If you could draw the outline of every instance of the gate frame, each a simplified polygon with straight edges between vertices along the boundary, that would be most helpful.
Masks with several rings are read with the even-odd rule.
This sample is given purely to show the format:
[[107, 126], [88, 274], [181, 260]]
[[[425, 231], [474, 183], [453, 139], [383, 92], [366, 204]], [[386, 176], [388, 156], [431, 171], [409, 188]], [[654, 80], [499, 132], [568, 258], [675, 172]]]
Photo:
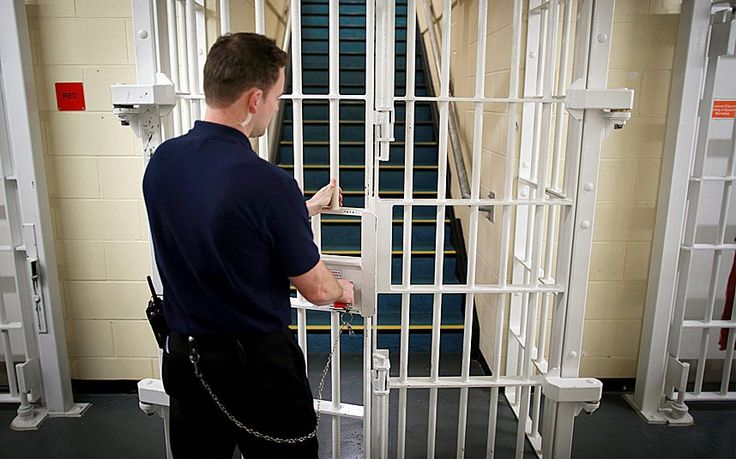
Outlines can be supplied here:
[[[0, 77], [6, 114], [12, 109], [13, 117], [3, 114], [7, 138], [8, 156], [3, 158], [3, 178], [8, 204], [7, 214], [11, 229], [11, 245], [7, 249], [14, 253], [16, 288], [21, 309], [21, 327], [24, 332], [25, 362], [16, 365], [17, 387], [17, 400], [11, 396], [7, 401], [20, 403], [17, 416], [11, 425], [14, 430], [35, 430], [47, 416], [62, 417], [80, 417], [90, 404], [73, 402], [59, 280], [54, 245], [54, 239], [44, 161], [44, 149], [36, 99], [28, 23], [25, 3], [21, 0], [0, 2], [0, 60], [3, 73]], [[31, 403], [40, 401], [41, 407], [34, 407]]]
[[[681, 330], [685, 311], [686, 285], [679, 285], [682, 290], [676, 295], [681, 274], [680, 266], [684, 259], [689, 268], [689, 251], [683, 252], [683, 247], [692, 245], [694, 232], [687, 229], [686, 217], [688, 210], [697, 212], [697, 202], [687, 205], [694, 159], [698, 155], [696, 143], [701, 129], [707, 130], [708, 119], [703, 121], [700, 116], [705, 113], [700, 102], [711, 103], [706, 98], [709, 60], [709, 43], [711, 35], [714, 2], [710, 0], [683, 2], [679, 28], [668, 114], [667, 132], [663, 156], [657, 207], [656, 222], [649, 273], [649, 278], [635, 393], [626, 397], [629, 404], [649, 423], [692, 424], [693, 420], [684, 402], [690, 397], [685, 393], [690, 365], [679, 360], [679, 350], [674, 356], [670, 351], [673, 345], [679, 349], [680, 336], [675, 327]], [[734, 399], [735, 393], [707, 399]]]

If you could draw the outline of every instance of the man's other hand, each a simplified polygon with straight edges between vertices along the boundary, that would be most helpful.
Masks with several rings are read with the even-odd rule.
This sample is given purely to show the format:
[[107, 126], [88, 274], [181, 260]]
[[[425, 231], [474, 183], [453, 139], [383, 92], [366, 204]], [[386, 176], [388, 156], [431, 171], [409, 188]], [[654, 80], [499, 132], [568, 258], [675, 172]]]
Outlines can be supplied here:
[[[336, 179], [333, 178], [328, 185], [325, 186], [315, 193], [306, 203], [309, 215], [311, 217], [320, 213], [325, 210], [329, 209], [332, 205], [332, 201], [336, 185]], [[339, 205], [342, 206], [342, 189], [339, 189]]]

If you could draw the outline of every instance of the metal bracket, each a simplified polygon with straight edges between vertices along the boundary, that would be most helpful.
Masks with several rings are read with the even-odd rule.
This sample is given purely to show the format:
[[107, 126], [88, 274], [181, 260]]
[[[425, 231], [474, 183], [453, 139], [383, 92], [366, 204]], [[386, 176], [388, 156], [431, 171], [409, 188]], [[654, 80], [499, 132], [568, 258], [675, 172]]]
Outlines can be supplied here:
[[393, 108], [389, 108], [385, 109], [377, 109], [374, 113], [374, 120], [376, 140], [379, 148], [378, 153], [378, 159], [381, 161], [388, 161], [390, 158], [390, 147], [389, 143], [395, 141], [394, 132], [395, 116], [395, 112]]
[[544, 377], [544, 381], [542, 387], [543, 395], [553, 401], [560, 403], [577, 403], [577, 408], [575, 414], [579, 414], [582, 409], [588, 414], [592, 414], [599, 406], [602, 393], [602, 382], [594, 378], [567, 378], [559, 377], [559, 369], [552, 369]]
[[565, 96], [565, 106], [569, 114], [576, 120], [582, 120], [585, 110], [602, 110], [606, 119], [606, 127], [604, 133], [604, 141], [613, 129], [622, 129], [631, 116], [631, 110], [633, 109], [634, 91], [628, 88], [608, 89], [586, 89], [584, 79], [578, 79], [572, 83]]
[[16, 251], [20, 251], [25, 252], [26, 258], [26, 262], [35, 318], [36, 331], [41, 334], [48, 334], [48, 326], [43, 292], [41, 270], [40, 262], [38, 258], [35, 224], [31, 223], [26, 223], [22, 225], [23, 237], [23, 246], [16, 247]]
[[113, 113], [120, 118], [122, 125], [131, 127], [138, 138], [144, 141], [144, 152], [150, 157], [161, 142], [161, 117], [169, 114], [176, 105], [176, 97], [174, 85], [163, 73], [157, 73], [156, 84], [116, 85], [111, 86], [111, 95], [113, 106]]

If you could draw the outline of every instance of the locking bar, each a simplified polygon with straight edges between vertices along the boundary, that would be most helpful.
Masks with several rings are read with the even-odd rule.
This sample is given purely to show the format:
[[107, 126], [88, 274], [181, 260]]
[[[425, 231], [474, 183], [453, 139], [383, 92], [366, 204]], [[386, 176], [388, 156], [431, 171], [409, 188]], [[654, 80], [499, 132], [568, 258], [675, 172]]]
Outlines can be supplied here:
[[602, 382], [594, 378], [564, 378], [560, 376], [559, 369], [551, 369], [544, 377], [542, 387], [542, 392], [545, 397], [553, 402], [564, 403], [577, 403], [575, 411], [576, 416], [582, 409], [588, 414], [592, 414], [599, 406], [602, 393]]

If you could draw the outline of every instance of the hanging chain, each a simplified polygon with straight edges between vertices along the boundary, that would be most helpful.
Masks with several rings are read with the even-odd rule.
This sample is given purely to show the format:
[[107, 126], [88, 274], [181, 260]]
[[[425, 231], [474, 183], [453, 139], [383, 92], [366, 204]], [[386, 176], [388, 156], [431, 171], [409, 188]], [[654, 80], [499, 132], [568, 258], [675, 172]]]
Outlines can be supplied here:
[[[324, 386], [325, 379], [331, 365], [333, 357], [338, 345], [344, 329], [347, 329], [350, 336], [355, 335], [351, 323], [354, 315], [349, 310], [340, 314], [340, 320], [341, 322], [336, 339], [334, 341], [321, 376], [318, 391], [315, 428], [308, 434], [298, 437], [277, 437], [262, 433], [245, 425], [230, 413], [214, 392], [211, 387], [204, 379], [201, 370], [198, 365], [199, 357], [197, 353], [190, 353], [190, 360], [193, 365], [195, 374], [199, 381], [222, 412], [234, 424], [240, 429], [255, 437], [271, 442], [283, 444], [294, 444], [303, 442], [316, 436], [319, 429], [321, 416], [320, 407]], [[344, 315], [349, 314], [349, 320], [345, 320]]]

